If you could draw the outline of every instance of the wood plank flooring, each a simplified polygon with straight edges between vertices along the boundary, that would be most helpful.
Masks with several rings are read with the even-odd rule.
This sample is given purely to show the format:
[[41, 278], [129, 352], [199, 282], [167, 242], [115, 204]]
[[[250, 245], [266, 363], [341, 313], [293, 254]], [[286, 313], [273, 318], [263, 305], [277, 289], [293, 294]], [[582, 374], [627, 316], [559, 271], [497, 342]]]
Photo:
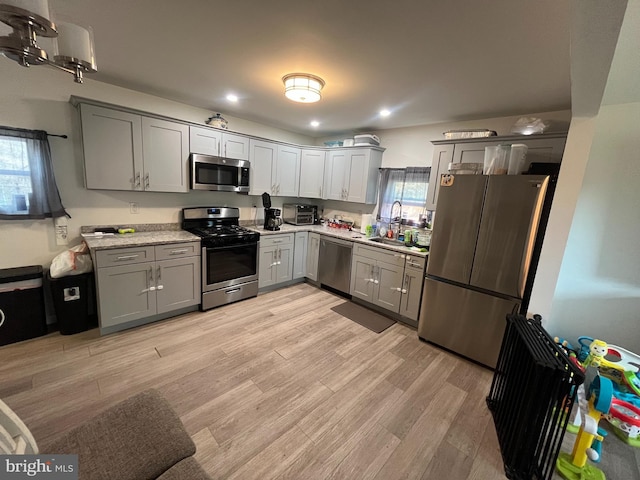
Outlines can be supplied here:
[[197, 312], [101, 338], [96, 329], [70, 337], [56, 334], [0, 348], [0, 396], [26, 423], [41, 446], [109, 406], [147, 388], [157, 388], [175, 408], [197, 446], [197, 458], [214, 479], [374, 479], [378, 480], [411, 479], [506, 479], [493, 426], [485, 402], [492, 376], [492, 372], [418, 340], [415, 330], [398, 323], [378, 335], [330, 310], [347, 300], [307, 284], [300, 284], [206, 312]]

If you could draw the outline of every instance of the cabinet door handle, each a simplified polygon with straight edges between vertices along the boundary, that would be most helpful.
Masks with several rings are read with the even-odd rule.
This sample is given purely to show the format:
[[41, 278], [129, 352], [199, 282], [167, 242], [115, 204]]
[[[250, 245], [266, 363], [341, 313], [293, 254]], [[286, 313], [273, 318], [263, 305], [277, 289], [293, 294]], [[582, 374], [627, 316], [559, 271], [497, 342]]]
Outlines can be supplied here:
[[407, 265], [411, 267], [421, 268], [422, 267], [421, 264], [413, 262], [408, 262]]
[[188, 252], [188, 249], [179, 249], [175, 250], [171, 250], [170, 252], [170, 255], [176, 255], [183, 254]]
[[156, 287], [154, 285], [153, 267], [149, 267], [149, 291], [155, 291], [156, 289]]
[[157, 290], [161, 290], [164, 288], [162, 284], [158, 284], [161, 280], [161, 266], [158, 266], [157, 269], [157, 277], [156, 281], [157, 287], [156, 285]]
[[405, 254], [394, 254], [394, 257], [400, 258], [405, 260], [406, 256]]
[[150, 183], [149, 173], [146, 173], [145, 176], [145, 190], [149, 189]]
[[136, 255], [130, 255], [120, 256], [116, 257], [116, 260], [119, 261], [130, 260], [134, 259], [138, 257], [138, 254], [134, 254]]
[[322, 195], [322, 186], [320, 186], [319, 189], [319, 196], [321, 199]]

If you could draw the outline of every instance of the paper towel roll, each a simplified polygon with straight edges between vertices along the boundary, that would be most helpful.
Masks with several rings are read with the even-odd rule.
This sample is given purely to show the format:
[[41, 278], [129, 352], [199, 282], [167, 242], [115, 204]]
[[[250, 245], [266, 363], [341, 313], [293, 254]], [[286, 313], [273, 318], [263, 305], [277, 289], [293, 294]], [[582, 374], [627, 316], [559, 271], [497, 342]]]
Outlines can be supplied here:
[[362, 214], [360, 224], [360, 232], [362, 233], [366, 233], [366, 228], [367, 226], [372, 224], [372, 214]]

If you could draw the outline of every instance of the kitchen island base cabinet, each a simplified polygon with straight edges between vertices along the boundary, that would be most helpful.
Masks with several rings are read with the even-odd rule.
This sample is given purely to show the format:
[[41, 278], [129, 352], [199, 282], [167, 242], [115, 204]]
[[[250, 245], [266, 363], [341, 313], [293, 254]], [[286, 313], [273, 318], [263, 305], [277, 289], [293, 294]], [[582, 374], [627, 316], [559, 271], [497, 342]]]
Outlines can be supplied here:
[[195, 310], [200, 302], [201, 292], [199, 242], [102, 250], [98, 250], [95, 255], [99, 318], [101, 334], [108, 333], [179, 314], [185, 311]]

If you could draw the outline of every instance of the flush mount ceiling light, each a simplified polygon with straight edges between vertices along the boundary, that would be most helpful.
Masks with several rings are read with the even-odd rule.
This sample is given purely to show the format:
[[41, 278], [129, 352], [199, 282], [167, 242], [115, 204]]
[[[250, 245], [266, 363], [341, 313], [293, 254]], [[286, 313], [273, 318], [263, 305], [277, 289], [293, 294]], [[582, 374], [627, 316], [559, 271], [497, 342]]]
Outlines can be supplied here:
[[320, 93], [325, 84], [325, 82], [320, 78], [314, 75], [299, 73], [284, 75], [283, 80], [285, 87], [285, 96], [291, 100], [302, 103], [311, 103], [319, 101], [321, 97]]
[[[55, 24], [50, 19], [48, 0], [0, 0], [0, 21], [11, 27], [13, 31], [8, 35], [0, 37], [0, 53], [26, 67], [33, 65], [50, 65], [73, 75], [76, 83], [83, 83], [83, 74], [97, 72], [95, 58], [93, 40], [91, 31], [77, 25], [61, 22]], [[52, 51], [53, 56], [38, 45], [38, 37], [46, 37], [54, 39]]]

